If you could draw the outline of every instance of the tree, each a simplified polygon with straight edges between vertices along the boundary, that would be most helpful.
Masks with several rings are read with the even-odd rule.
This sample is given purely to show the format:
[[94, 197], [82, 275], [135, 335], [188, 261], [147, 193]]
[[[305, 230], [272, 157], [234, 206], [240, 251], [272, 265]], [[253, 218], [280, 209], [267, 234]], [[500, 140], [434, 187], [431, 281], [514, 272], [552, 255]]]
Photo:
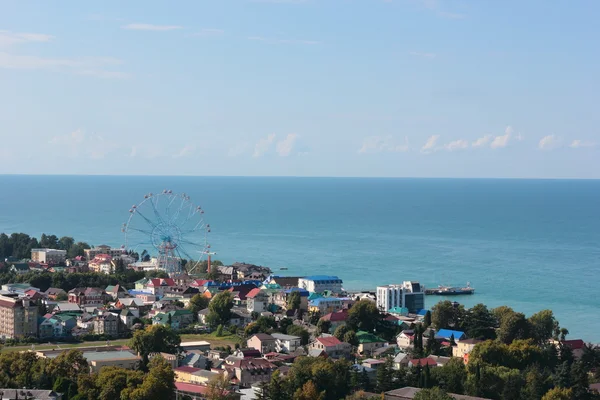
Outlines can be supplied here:
[[429, 389], [422, 389], [414, 396], [413, 400], [452, 400], [454, 399], [444, 391], [437, 387]]
[[194, 319], [197, 320], [198, 312], [207, 308], [209, 304], [210, 300], [206, 297], [199, 293], [198, 293], [191, 298], [189, 303], [188, 308], [194, 315]]
[[333, 335], [339, 340], [341, 341], [345, 341], [344, 337], [347, 332], [350, 331], [350, 328], [344, 324], [345, 325], [341, 325], [336, 328]]
[[358, 338], [355, 332], [351, 330], [346, 332], [343, 338], [343, 341], [350, 344], [355, 347], [357, 347], [359, 344]]
[[393, 368], [393, 360], [391, 357], [387, 357], [384, 364], [379, 366], [377, 370], [377, 374], [376, 389], [378, 393], [386, 392], [394, 388], [393, 377], [394, 379]]
[[309, 313], [309, 323], [312, 325], [316, 325], [322, 316], [322, 314], [318, 311], [313, 311]]
[[450, 328], [454, 320], [454, 315], [455, 313], [453, 303], [447, 300], [438, 303], [432, 307], [431, 321], [434, 326], [437, 330], [442, 329]]
[[301, 345], [307, 345], [309, 341], [310, 336], [309, 332], [305, 329], [298, 325], [292, 325], [287, 329], [287, 334], [295, 336], [299, 336], [301, 339]]
[[148, 365], [148, 354], [156, 352], [163, 352], [173, 354], [179, 353], [181, 340], [179, 335], [169, 327], [161, 325], [152, 325], [147, 327], [143, 330], [139, 330], [135, 332], [133, 337], [130, 341], [129, 345], [132, 349], [140, 354], [144, 365]]
[[325, 333], [329, 333], [329, 332], [331, 328], [331, 323], [330, 321], [321, 319], [317, 324], [317, 335], [319, 335]]
[[144, 378], [142, 384], [136, 388], [128, 388], [121, 393], [121, 399], [126, 400], [155, 400], [172, 399], [175, 387], [174, 380], [174, 373], [170, 364], [162, 356], [157, 356], [152, 359], [149, 364], [149, 372]]
[[224, 291], [217, 294], [210, 302], [208, 308], [209, 308], [209, 312], [206, 318], [209, 325], [215, 327], [219, 325], [229, 325], [231, 317], [231, 310], [233, 306], [233, 294], [228, 291]]
[[301, 303], [301, 299], [300, 292], [296, 290], [292, 291], [287, 300], [287, 304], [286, 305], [288, 310], [296, 310], [300, 309]]
[[573, 400], [572, 394], [572, 390], [571, 389], [561, 388], [554, 388], [545, 394], [542, 398], [542, 400]]
[[432, 316], [431, 311], [427, 310], [426, 315], [425, 313], [423, 324], [425, 328], [428, 328], [432, 323]]
[[127, 389], [131, 391], [134, 390], [142, 384], [144, 379], [144, 374], [140, 371], [132, 371], [117, 367], [110, 366], [108, 367], [102, 368], [96, 376], [95, 385], [99, 393], [97, 398], [100, 400], [110, 400], [119, 399], [121, 393]]
[[229, 400], [233, 398], [231, 393], [229, 389], [230, 385], [227, 373], [222, 373], [210, 379], [208, 383], [208, 391], [207, 396], [208, 400]]
[[374, 330], [381, 317], [379, 310], [377, 307], [375, 302], [368, 300], [360, 300], [352, 306], [348, 312], [347, 325], [353, 330], [359, 330], [371, 332]]
[[219, 325], [216, 331], [216, 336], [218, 337], [222, 337], [223, 335], [223, 325]]
[[289, 318], [282, 318], [279, 322], [279, 331], [283, 333], [286, 333], [289, 327], [289, 326], [293, 325], [293, 320]]
[[324, 392], [318, 392], [316, 387], [314, 383], [309, 380], [303, 385], [301, 389], [299, 389], [294, 393], [293, 400], [324, 400]]
[[467, 337], [475, 339], [487, 340], [490, 339], [492, 340], [496, 338], [495, 328], [497, 327], [498, 322], [492, 313], [484, 304], [477, 304], [466, 312], [463, 324], [463, 328]]
[[552, 338], [555, 328], [559, 326], [551, 310], [543, 310], [528, 317], [531, 338], [538, 344], [543, 344]]
[[512, 313], [504, 316], [500, 321], [500, 325], [497, 331], [497, 338], [502, 342], [507, 344], [511, 343], [515, 340], [522, 339], [527, 339], [529, 336], [529, 324], [523, 313]]
[[459, 358], [452, 358], [442, 367], [433, 368], [431, 372], [433, 381], [441, 388], [451, 393], [464, 393], [465, 391], [464, 387], [467, 377], [467, 372], [463, 360]]
[[275, 370], [271, 376], [270, 382], [268, 386], [268, 392], [269, 400], [286, 400], [290, 397], [288, 393], [285, 385], [285, 381], [283, 381], [279, 371]]
[[46, 367], [47, 374], [53, 378], [62, 377], [70, 378], [82, 373], [87, 373], [89, 370], [88, 362], [83, 356], [82, 352], [78, 350], [69, 350], [60, 353], [56, 358], [50, 360]]

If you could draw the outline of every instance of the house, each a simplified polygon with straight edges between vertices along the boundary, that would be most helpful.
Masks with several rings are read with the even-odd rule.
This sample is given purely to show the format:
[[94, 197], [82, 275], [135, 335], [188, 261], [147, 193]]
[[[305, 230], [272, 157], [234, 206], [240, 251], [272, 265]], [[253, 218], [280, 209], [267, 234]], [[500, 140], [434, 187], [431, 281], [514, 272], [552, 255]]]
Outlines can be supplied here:
[[252, 320], [251, 316], [252, 315], [244, 313], [242, 310], [238, 309], [236, 310], [232, 310], [232, 311], [230, 319], [230, 325], [234, 325], [238, 327], [242, 328], [249, 324]]
[[358, 348], [359, 353], [363, 354], [374, 351], [374, 350], [388, 345], [387, 341], [384, 340], [371, 333], [363, 331], [358, 331], [356, 334], [359, 343]]
[[63, 313], [83, 313], [82, 309], [79, 305], [75, 303], [63, 302], [57, 302], [54, 306], [54, 307], [52, 311], [54, 314]]
[[410, 358], [408, 354], [401, 352], [399, 352], [399, 353], [395, 355], [393, 360], [394, 368], [395, 369], [397, 370], [402, 368], [403, 367], [407, 367], [410, 360]]
[[408, 348], [413, 346], [414, 341], [414, 337], [415, 335], [413, 330], [403, 330], [401, 333], [396, 336], [396, 340], [398, 347], [403, 348]]
[[[336, 358], [349, 357], [352, 347], [349, 343], [342, 342], [334, 336], [330, 335], [317, 337], [314, 341], [309, 344], [309, 350], [315, 350], [320, 351], [324, 353], [329, 357]], [[312, 356], [314, 353], [309, 352]]]
[[389, 309], [387, 312], [392, 315], [399, 316], [408, 316], [409, 312], [408, 308], [396, 306]]
[[275, 345], [275, 352], [281, 352], [290, 353], [295, 351], [301, 347], [301, 338], [297, 336], [289, 335], [278, 333], [273, 333], [271, 336], [276, 340]]
[[233, 354], [232, 356], [238, 358], [244, 359], [253, 358], [257, 358], [261, 357], [261, 353], [260, 350], [253, 348], [240, 348], [242, 349], [237, 349]]
[[380, 366], [384, 365], [386, 361], [382, 359], [378, 359], [368, 358], [362, 361], [362, 366], [363, 366], [377, 370]]
[[259, 351], [263, 354], [269, 353], [275, 351], [276, 343], [276, 339], [272, 336], [268, 334], [264, 333], [257, 333], [247, 340], [248, 347], [253, 348]]
[[164, 293], [165, 288], [172, 287], [176, 285], [172, 278], [151, 278], [146, 285], [146, 289], [150, 291], [153, 294], [162, 297]]
[[120, 321], [121, 319], [122, 324], [126, 329], [130, 330], [133, 324], [133, 321], [137, 318], [130, 309], [123, 309], [119, 315]]
[[437, 361], [429, 357], [424, 358], [416, 359], [411, 359], [408, 363], [409, 368], [410, 367], [415, 367], [419, 366], [423, 367], [427, 366], [432, 367], [437, 367], [438, 365]]
[[463, 340], [461, 339], [466, 339], [466, 335], [464, 332], [447, 329], [441, 329], [436, 332], [435, 337], [435, 338], [440, 339], [450, 340], [452, 337], [456, 341]]
[[107, 302], [111, 299], [104, 291], [103, 289], [99, 288], [87, 287], [89, 288], [77, 288], [73, 289], [68, 292], [68, 302], [76, 304], [83, 306], [90, 305], [101, 305]]
[[[175, 388], [177, 394], [183, 396], [182, 398], [188, 398], [200, 400], [204, 400], [210, 398], [210, 389], [208, 386], [182, 382], [175, 382]], [[229, 391], [225, 390], [223, 394], [229, 399], [234, 400], [241, 400], [241, 394], [233, 391]]]
[[452, 358], [451, 357], [441, 356], [431, 355], [427, 358], [430, 358], [434, 360], [437, 364], [437, 366], [443, 366], [447, 364]]
[[55, 301], [56, 301], [58, 296], [62, 297], [67, 298], [67, 292], [60, 288], [48, 288], [44, 293], [48, 299]]
[[182, 367], [178, 367], [173, 370], [175, 374], [175, 381], [178, 382], [184, 382], [191, 383], [192, 381], [192, 374], [201, 370], [199, 369], [201, 368], [197, 368], [189, 366], [180, 366]]
[[300, 278], [298, 282], [298, 286], [307, 290], [310, 292], [314, 292], [321, 293], [327, 290], [333, 293], [338, 294], [343, 292], [342, 284], [342, 280], [338, 276], [317, 275]]
[[173, 310], [166, 313], [158, 313], [153, 319], [153, 325], [165, 325], [169, 324], [172, 328], [176, 330], [181, 329], [186, 327], [193, 322], [193, 313], [190, 311], [185, 309], [181, 310], [179, 309], [177, 310]]
[[101, 335], [105, 335], [114, 337], [118, 336], [119, 330], [119, 323], [120, 319], [112, 313], [107, 312], [97, 316], [93, 318], [93, 330], [95, 334]]
[[202, 324], [206, 324], [207, 322], [207, 317], [210, 312], [211, 311], [207, 308], [202, 310], [201, 310], [197, 313], [198, 321]]
[[3, 393], [0, 396], [3, 400], [17, 400], [21, 399], [34, 400], [60, 400], [67, 399], [63, 395], [52, 390], [43, 390], [20, 388], [22, 389], [6, 388], [0, 388], [0, 393]]
[[465, 356], [469, 354], [477, 344], [482, 342], [482, 340], [474, 339], [464, 339], [456, 342], [457, 345], [452, 348], [452, 353], [453, 357], [459, 357], [465, 359]]
[[279, 276], [273, 275], [268, 277], [262, 284], [274, 284], [279, 285], [280, 288], [286, 289], [299, 286], [299, 281], [300, 277], [295, 277]]
[[326, 297], [321, 297], [310, 301], [308, 309], [312, 312], [319, 312], [322, 314], [326, 314], [339, 311], [350, 306], [353, 302], [350, 298]]
[[134, 289], [140, 291], [141, 291], [145, 290], [147, 285], [150, 281], [150, 279], [148, 278], [143, 278], [135, 282], [134, 283]]
[[22, 263], [13, 263], [10, 268], [10, 271], [19, 275], [29, 272], [29, 265], [26, 261]]
[[293, 292], [298, 292], [300, 296], [300, 310], [308, 310], [308, 298], [310, 293], [306, 290], [301, 288], [290, 288], [288, 289], [280, 290], [273, 293], [272, 298], [273, 303], [279, 307], [283, 309], [287, 310], [288, 300]]
[[40, 291], [40, 289], [33, 287], [28, 283], [10, 283], [2, 285], [1, 289], [4, 291], [21, 295], [24, 295], [27, 291], [31, 290]]
[[223, 366], [224, 369], [232, 373], [234, 377], [234, 381], [238, 383], [242, 387], [249, 387], [254, 384], [264, 382], [269, 382], [272, 374], [278, 367], [267, 360], [260, 358], [248, 358], [242, 359], [229, 357]]
[[208, 358], [204, 355], [202, 351], [197, 350], [193, 350], [185, 353], [182, 358], [180, 362], [180, 366], [188, 366], [202, 369], [206, 369]]
[[125, 288], [118, 284], [116, 285], [110, 285], [106, 287], [105, 291], [113, 300], [117, 300], [119, 298], [129, 297], [129, 294]]
[[342, 309], [342, 310], [334, 312], [328, 313], [319, 319], [325, 321], [330, 321], [330, 332], [334, 332], [340, 326], [345, 325], [348, 317], [348, 309]]
[[210, 350], [210, 343], [206, 341], [194, 341], [190, 342], [183, 342], [179, 345], [183, 350], [187, 352], [197, 350], [195, 351], [200, 351], [205, 352]]
[[197, 384], [200, 385], [206, 385], [212, 380], [221, 374], [219, 372], [206, 370], [205, 369], [201, 369], [201, 370], [195, 372], [191, 374], [191, 383]]
[[90, 271], [98, 273], [110, 274], [113, 273], [114, 269], [112, 262], [112, 257], [107, 254], [97, 254], [88, 264]]
[[269, 302], [269, 297], [267, 293], [259, 288], [254, 288], [247, 294], [246, 299], [246, 307], [249, 312], [257, 312], [259, 313], [267, 310]]
[[127, 309], [131, 310], [133, 314], [138, 318], [142, 312], [147, 308], [143, 301], [136, 297], [131, 298], [118, 298], [114, 306], [118, 309]]
[[580, 360], [583, 354], [583, 350], [585, 345], [584, 341], [580, 339], [576, 339], [572, 340], [561, 340], [560, 343], [562, 345], [568, 347], [572, 350], [574, 358], [577, 360]]

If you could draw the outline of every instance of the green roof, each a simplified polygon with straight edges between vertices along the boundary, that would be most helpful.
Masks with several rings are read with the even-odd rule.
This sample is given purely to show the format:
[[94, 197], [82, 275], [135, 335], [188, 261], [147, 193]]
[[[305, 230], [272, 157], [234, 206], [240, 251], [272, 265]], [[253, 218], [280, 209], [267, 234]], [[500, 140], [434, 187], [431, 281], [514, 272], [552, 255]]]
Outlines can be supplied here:
[[278, 284], [263, 284], [262, 287], [264, 289], [281, 289], [281, 286]]
[[150, 280], [147, 278], [143, 278], [139, 280], [133, 283], [137, 284], [145, 284]]
[[371, 333], [363, 331], [358, 331], [356, 334], [358, 340], [360, 344], [371, 343], [386, 342], [386, 341], [382, 339]]
[[159, 313], [154, 316], [153, 320], [158, 321], [156, 322], [167, 323], [168, 321], [168, 315], [164, 313]]
[[308, 302], [309, 301], [324, 297], [319, 293], [314, 292], [310, 294], [308, 298]]
[[403, 315], [408, 315], [409, 311], [408, 308], [404, 307], [393, 307], [388, 310], [389, 313], [391, 313]]
[[190, 315], [194, 314], [189, 310], [185, 309], [183, 310], [176, 310], [169, 312], [173, 317], [176, 316], [186, 315]]
[[108, 285], [105, 290], [106, 292], [113, 291], [115, 289], [115, 285]]

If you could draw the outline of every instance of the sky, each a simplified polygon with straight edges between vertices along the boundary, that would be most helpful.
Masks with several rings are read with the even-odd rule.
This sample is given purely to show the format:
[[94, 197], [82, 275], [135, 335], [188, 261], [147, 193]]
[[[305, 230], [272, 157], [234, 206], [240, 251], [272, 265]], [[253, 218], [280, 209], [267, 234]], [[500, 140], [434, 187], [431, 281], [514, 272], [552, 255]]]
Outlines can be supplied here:
[[560, 1], [534, 0], [291, 0], [67, 1], [0, 0], [0, 174], [44, 174], [425, 177], [600, 178], [600, 54], [598, 50], [600, 2], [594, 0]]

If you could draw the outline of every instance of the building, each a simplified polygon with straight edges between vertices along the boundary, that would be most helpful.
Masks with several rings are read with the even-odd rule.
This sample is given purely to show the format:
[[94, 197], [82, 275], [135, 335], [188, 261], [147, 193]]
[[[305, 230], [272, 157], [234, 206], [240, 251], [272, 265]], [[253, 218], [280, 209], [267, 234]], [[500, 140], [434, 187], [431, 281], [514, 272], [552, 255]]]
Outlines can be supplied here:
[[[416, 395], [421, 389], [412, 387], [403, 387], [405, 388], [395, 389], [384, 393], [384, 400], [410, 400], [414, 399]], [[456, 400], [491, 400], [485, 398], [454, 394], [452, 393], [448, 393], [450, 397]]]
[[309, 344], [309, 355], [317, 354], [323, 352], [328, 356], [334, 358], [338, 358], [347, 357], [350, 355], [352, 347], [349, 343], [342, 342], [334, 336], [329, 335], [317, 337], [314, 341]]
[[[90, 372], [98, 372], [102, 367], [111, 366], [119, 367], [127, 369], [137, 369], [142, 358], [128, 349], [116, 346], [97, 346], [99, 347], [78, 348], [83, 353], [83, 357], [87, 360], [90, 367]], [[35, 352], [39, 357], [52, 359], [57, 357], [65, 350], [40, 350]]]
[[[175, 382], [175, 390], [176, 398], [184, 398], [186, 397], [199, 400], [203, 400], [207, 399], [211, 396], [209, 387], [208, 386], [182, 382]], [[233, 391], [224, 391], [223, 395], [226, 395], [228, 399], [235, 400], [241, 399], [241, 394]]]
[[388, 344], [386, 341], [371, 333], [363, 331], [358, 331], [356, 334], [359, 343], [358, 348], [359, 353], [366, 353], [372, 352], [376, 349], [387, 346]]
[[251, 358], [243, 359], [232, 357], [228, 357], [228, 358], [223, 366], [224, 369], [230, 372], [234, 375], [234, 381], [238, 383], [242, 387], [248, 387], [254, 384], [270, 381], [272, 374], [278, 367], [267, 360], [260, 358]]
[[336, 312], [329, 313], [320, 318], [320, 320], [325, 321], [330, 321], [330, 332], [334, 332], [340, 326], [345, 325], [348, 317], [348, 309], [343, 309]]
[[31, 260], [38, 263], [49, 264], [57, 264], [65, 262], [67, 253], [66, 250], [62, 250], [42, 248], [36, 249], [31, 249]]
[[336, 276], [318, 275], [302, 277], [298, 281], [298, 286], [307, 290], [311, 292], [323, 293], [325, 291], [329, 291], [336, 294], [342, 293], [343, 290], [342, 285], [342, 280]]
[[256, 312], [260, 313], [267, 310], [269, 302], [269, 297], [267, 293], [259, 288], [255, 288], [250, 291], [246, 297], [246, 307], [249, 312]]
[[105, 290], [106, 294], [110, 295], [111, 296], [113, 300], [117, 300], [119, 298], [124, 298], [129, 297], [129, 294], [126, 289], [122, 286], [118, 284], [116, 285], [108, 285]]
[[275, 351], [276, 345], [276, 339], [271, 335], [264, 333], [257, 333], [247, 340], [248, 347], [253, 348], [259, 351], [263, 354], [266, 354]]
[[427, 366], [431, 368], [432, 367], [437, 367], [438, 365], [437, 361], [432, 358], [428, 357], [424, 358], [416, 359], [411, 359], [408, 363], [409, 368], [410, 367], [416, 367], [418, 366], [423, 367]]
[[192, 374], [201, 370], [202, 369], [198, 368], [187, 366], [182, 366], [174, 369], [175, 377], [175, 381], [180, 382], [192, 383]]
[[413, 281], [405, 281], [401, 284], [395, 284], [377, 287], [376, 295], [377, 306], [381, 311], [386, 312], [391, 309], [405, 308], [410, 312], [416, 312], [419, 310], [424, 308], [425, 300], [425, 294], [424, 289], [419, 282]]
[[219, 372], [204, 370], [206, 369], [199, 369], [201, 370], [195, 372], [191, 374], [191, 383], [197, 384], [200, 385], [206, 385], [212, 380], [221, 374]]
[[326, 314], [340, 311], [349, 307], [353, 303], [352, 299], [344, 297], [321, 297], [310, 301], [309, 303], [308, 310], [312, 312], [319, 312], [322, 314]]
[[176, 330], [184, 328], [191, 324], [193, 321], [193, 313], [189, 310], [183, 309], [181, 310], [173, 310], [166, 313], [158, 313], [152, 320], [153, 325], [165, 325], [169, 324], [172, 328]]
[[280, 287], [285, 289], [299, 286], [299, 281], [300, 277], [295, 277], [281, 276], [271, 275], [262, 283], [267, 284], [276, 284]]
[[32, 302], [27, 298], [17, 297], [17, 295], [0, 295], [0, 339], [8, 339], [30, 337], [37, 337], [38, 333], [38, 310], [37, 305]]
[[63, 295], [66, 300], [67, 296], [67, 292], [60, 288], [48, 288], [44, 293], [48, 299], [55, 301], [57, 301], [58, 296], [59, 297], [63, 297]]
[[0, 399], [5, 400], [17, 400], [21, 399], [32, 400], [63, 400], [63, 395], [52, 390], [43, 390], [20, 388], [22, 389], [6, 388], [0, 388]]
[[93, 260], [97, 255], [104, 254], [109, 256], [112, 258], [117, 258], [121, 256], [126, 254], [125, 248], [112, 248], [106, 245], [101, 245], [90, 249], [85, 249], [84, 252], [86, 260]]
[[99, 315], [93, 318], [93, 329], [95, 334], [102, 335], [112, 336], [114, 337], [118, 336], [119, 330], [119, 326], [120, 318], [111, 313], [108, 312], [101, 315]]
[[482, 342], [482, 340], [474, 339], [465, 339], [457, 341], [457, 345], [452, 348], [452, 353], [453, 357], [459, 357], [465, 359], [466, 357], [473, 349], [477, 344]]
[[114, 272], [114, 268], [112, 262], [112, 257], [107, 254], [97, 254], [93, 259], [89, 261], [88, 266], [90, 271], [98, 273], [110, 274]]
[[19, 295], [25, 295], [25, 293], [30, 291], [31, 290], [38, 291], [39, 293], [40, 289], [32, 287], [29, 283], [8, 283], [10, 284], [6, 284], [2, 285], [1, 289], [6, 292], [15, 293]]
[[295, 292], [299, 293], [300, 299], [300, 310], [308, 311], [308, 298], [310, 294], [308, 290], [301, 288], [296, 288], [287, 289], [275, 291], [272, 295], [272, 302], [277, 306], [283, 309], [287, 310], [288, 298]]
[[175, 281], [170, 278], [151, 278], [146, 285], [146, 289], [153, 294], [160, 297], [164, 296], [164, 292], [166, 288], [168, 288], [176, 286]]
[[210, 342], [204, 341], [193, 341], [189, 342], [182, 342], [180, 345], [183, 351], [187, 351], [186, 352], [194, 350], [205, 351], [209, 351], [211, 346]]
[[435, 338], [449, 340], [453, 338], [456, 341], [466, 339], [466, 335], [464, 332], [447, 329], [439, 329], [435, 334]]
[[276, 340], [275, 345], [275, 352], [281, 352], [290, 353], [295, 351], [301, 347], [301, 338], [297, 336], [289, 335], [278, 333], [273, 333], [271, 336]]
[[99, 288], [93, 288], [90, 287], [86, 288], [77, 288], [73, 289], [68, 292], [68, 302], [76, 304], [83, 306], [96, 306], [104, 304], [106, 302], [111, 300], [110, 296], [105, 293], [103, 289]]

